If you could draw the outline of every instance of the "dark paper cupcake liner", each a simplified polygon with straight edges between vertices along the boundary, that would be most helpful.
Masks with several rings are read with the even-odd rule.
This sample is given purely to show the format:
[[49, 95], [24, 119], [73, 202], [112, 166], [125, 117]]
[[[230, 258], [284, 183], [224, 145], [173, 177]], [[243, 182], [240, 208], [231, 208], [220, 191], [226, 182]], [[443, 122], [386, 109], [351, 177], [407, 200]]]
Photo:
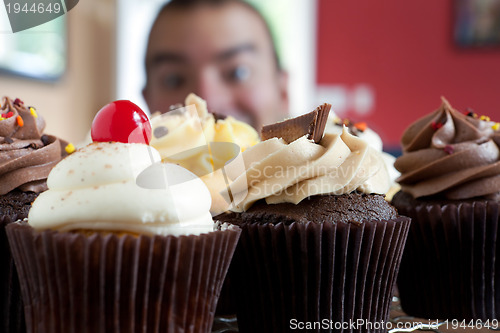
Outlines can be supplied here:
[[290, 332], [301, 323], [319, 323], [320, 327], [306, 331], [337, 332], [342, 330], [337, 328], [362, 319], [367, 324], [344, 328], [343, 332], [386, 332], [382, 323], [387, 321], [393, 288], [410, 222], [410, 218], [400, 217], [389, 221], [369, 221], [361, 223], [326, 223], [258, 224], [241, 224], [242, 233], [231, 268], [230, 279], [238, 282], [233, 289], [237, 303], [238, 324], [240, 332]]
[[405, 206], [397, 207], [400, 213], [412, 218], [412, 222], [398, 280], [398, 287], [403, 310], [410, 315], [427, 318], [468, 320], [475, 319], [500, 319], [500, 263], [496, 257], [500, 250], [497, 241], [499, 230], [498, 226], [500, 214], [498, 202], [476, 201], [477, 202], [441, 205], [437, 204], [425, 204], [414, 207]]
[[13, 222], [12, 218], [9, 216], [0, 216], [0, 308], [0, 332], [13, 332], [20, 333], [26, 331], [24, 320], [24, 314], [22, 301], [17, 272], [14, 263], [9, 246], [5, 229], [7, 225]]
[[223, 283], [220, 295], [218, 300], [217, 307], [215, 312], [215, 316], [222, 316], [220, 317], [229, 316], [235, 316], [236, 312], [236, 303], [233, 296], [232, 291], [232, 283], [229, 272], [228, 273]]
[[14, 259], [17, 264], [25, 308], [26, 324], [29, 332], [65, 333], [70, 332], [210, 332], [217, 300], [240, 233], [238, 228], [194, 236], [138, 236], [94, 233], [87, 235], [80, 233], [61, 233], [53, 231], [37, 232], [25, 223], [13, 223], [6, 228]]

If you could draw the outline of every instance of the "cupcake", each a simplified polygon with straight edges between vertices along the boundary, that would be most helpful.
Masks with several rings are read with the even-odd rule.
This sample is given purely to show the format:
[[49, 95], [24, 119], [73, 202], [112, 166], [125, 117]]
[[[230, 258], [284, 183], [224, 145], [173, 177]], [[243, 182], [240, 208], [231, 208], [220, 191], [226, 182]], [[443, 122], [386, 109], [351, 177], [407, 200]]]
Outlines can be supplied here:
[[232, 182], [229, 187], [233, 203], [230, 212], [217, 216], [218, 220], [241, 226], [242, 232], [229, 273], [234, 285], [233, 292], [237, 305], [237, 318], [240, 332], [286, 332], [296, 329], [303, 331], [353, 331], [345, 324], [362, 322], [373, 327], [358, 327], [353, 329], [374, 332], [385, 331], [383, 322], [388, 319], [390, 302], [400, 259], [410, 222], [409, 218], [403, 217], [384, 199], [384, 193], [389, 189], [390, 179], [381, 156], [364, 141], [348, 133], [346, 127], [341, 134], [323, 133], [330, 105], [326, 104], [309, 114], [264, 127], [261, 136], [263, 141], [243, 152], [244, 169], [240, 169], [239, 164], [229, 163], [224, 170]]
[[[189, 170], [201, 178], [208, 188], [212, 196], [211, 214], [214, 216], [224, 212], [229, 208], [229, 201], [226, 190], [228, 179], [224, 176], [222, 167], [229, 161], [237, 157], [240, 152], [254, 145], [260, 141], [259, 136], [255, 129], [249, 125], [230, 116], [225, 117], [209, 112], [205, 101], [194, 94], [189, 94], [185, 101], [185, 106], [179, 105], [172, 106], [170, 111], [164, 114], [156, 113], [151, 117], [152, 133], [151, 145], [158, 150], [163, 161], [179, 165]], [[231, 300], [229, 289], [230, 280], [226, 279], [218, 304], [216, 315], [235, 315], [235, 305]]]
[[160, 154], [148, 144], [151, 129], [147, 118], [137, 106], [127, 101], [117, 101], [105, 107], [97, 114], [92, 126], [93, 143], [80, 149], [57, 164], [50, 173], [47, 182], [49, 189], [36, 199], [26, 221], [13, 223], [6, 228], [14, 259], [18, 268], [28, 330], [32, 332], [181, 332], [210, 332], [218, 295], [239, 235], [237, 228], [219, 225], [215, 229], [210, 212], [210, 193], [200, 179], [180, 166], [160, 163]]
[[499, 145], [500, 139], [499, 124], [484, 116], [479, 117], [473, 112], [462, 113], [456, 110], [443, 98], [439, 109], [411, 124], [405, 131], [401, 140], [403, 155], [396, 160], [395, 167], [403, 174], [398, 180], [402, 188], [394, 197], [392, 203], [402, 214], [413, 218], [399, 275], [398, 284], [402, 307], [408, 314], [428, 318], [453, 319], [498, 319], [500, 315], [500, 277], [497, 273], [500, 269], [500, 261], [496, 260], [497, 246], [497, 237], [499, 233], [500, 155]]
[[25, 332], [24, 320], [17, 276], [11, 256], [5, 231], [6, 225], [20, 219], [26, 218], [32, 203], [38, 195], [47, 188], [46, 180], [51, 168], [66, 154], [65, 147], [70, 151], [71, 147], [54, 136], [43, 134], [46, 122], [37, 112], [34, 107], [28, 107], [19, 99], [13, 100], [5, 96], [0, 103], [0, 244], [0, 265], [1, 269], [0, 280], [0, 297], [1, 301], [0, 322], [0, 331], [7, 332]]
[[221, 169], [227, 162], [234, 158], [241, 152], [260, 141], [258, 134], [254, 128], [249, 125], [230, 116], [224, 117], [208, 112], [206, 102], [194, 94], [189, 94], [185, 101], [185, 106], [178, 105], [172, 107], [172, 111], [162, 114], [153, 114], [151, 121], [153, 132], [151, 143], [159, 152], [163, 161], [180, 165], [191, 171], [202, 179], [210, 190], [212, 197], [211, 214], [216, 215], [228, 210], [227, 200], [221, 193], [227, 185]]

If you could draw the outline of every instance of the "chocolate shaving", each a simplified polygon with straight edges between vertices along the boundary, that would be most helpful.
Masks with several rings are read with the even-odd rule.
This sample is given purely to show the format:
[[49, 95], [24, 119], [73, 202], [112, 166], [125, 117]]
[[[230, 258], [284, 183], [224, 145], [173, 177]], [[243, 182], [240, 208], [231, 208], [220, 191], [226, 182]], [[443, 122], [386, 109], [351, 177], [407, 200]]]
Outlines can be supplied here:
[[318, 115], [316, 119], [316, 123], [314, 135], [312, 135], [312, 139], [317, 143], [322, 139], [326, 125], [329, 113], [331, 108], [331, 104], [325, 103], [324, 104], [316, 108]]
[[159, 139], [167, 135], [168, 133], [169, 132], [167, 127], [163, 126], [158, 126], [160, 127], [156, 127], [153, 132], [154, 137]]
[[262, 140], [266, 140], [275, 137], [281, 138], [288, 143], [290, 143], [305, 135], [308, 135], [308, 139], [312, 140], [316, 143], [320, 142], [323, 136], [329, 112], [332, 104], [324, 103], [311, 112], [301, 116], [273, 124], [262, 127], [261, 136]]
[[213, 112], [210, 112], [213, 116], [216, 121], [219, 120], [223, 120], [227, 118], [227, 115], [222, 114]]
[[4, 142], [10, 144], [14, 143], [13, 142], [13, 139], [9, 137], [4, 137]]

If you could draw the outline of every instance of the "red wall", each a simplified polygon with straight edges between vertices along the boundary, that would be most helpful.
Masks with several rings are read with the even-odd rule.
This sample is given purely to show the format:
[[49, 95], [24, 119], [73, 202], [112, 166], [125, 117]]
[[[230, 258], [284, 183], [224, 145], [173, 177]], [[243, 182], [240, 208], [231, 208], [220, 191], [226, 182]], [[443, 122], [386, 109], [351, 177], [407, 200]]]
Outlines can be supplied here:
[[[500, 121], [500, 47], [484, 49], [466, 49], [456, 46], [453, 41], [454, 0], [434, 0], [412, 1], [390, 0], [379, 1], [369, 0], [318, 0], [317, 85], [343, 84], [349, 87], [359, 83], [367, 83], [375, 89], [375, 103], [373, 112], [362, 118], [381, 135], [387, 148], [398, 144], [403, 131], [411, 122], [439, 107], [441, 96], [445, 96], [456, 109], [463, 110], [469, 107], [479, 114], [489, 115], [494, 120]], [[358, 121], [352, 109], [348, 110], [346, 116]]]

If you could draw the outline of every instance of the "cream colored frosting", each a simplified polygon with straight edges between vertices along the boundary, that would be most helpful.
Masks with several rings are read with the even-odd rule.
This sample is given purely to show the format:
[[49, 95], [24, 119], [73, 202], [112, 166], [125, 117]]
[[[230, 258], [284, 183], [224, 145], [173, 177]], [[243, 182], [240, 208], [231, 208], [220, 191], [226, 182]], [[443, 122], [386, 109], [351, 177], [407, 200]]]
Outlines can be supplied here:
[[235, 159], [223, 169], [229, 178], [234, 180], [229, 187], [229, 194], [225, 195], [233, 200], [232, 211], [246, 211], [256, 200], [265, 199], [268, 204], [287, 202], [296, 204], [309, 196], [329, 194], [341, 195], [356, 190], [365, 193], [386, 193], [390, 186], [390, 181], [388, 173], [381, 155], [364, 141], [348, 133], [345, 127], [341, 135], [326, 133], [318, 145], [304, 136], [288, 144], [281, 139], [274, 138], [261, 142], [242, 153], [243, 166], [240, 159]]
[[113, 231], [121, 231], [145, 234], [175, 235], [198, 234], [213, 231], [213, 222], [209, 211], [211, 200], [209, 191], [200, 179], [185, 169], [177, 165], [160, 163], [160, 154], [153, 148], [147, 145], [112, 142], [114, 143], [94, 143], [80, 149], [57, 164], [48, 176], [48, 191], [40, 194], [33, 204], [28, 217], [29, 224], [36, 229], [54, 229], [63, 231], [79, 229]]
[[242, 151], [259, 142], [258, 133], [249, 125], [230, 116], [216, 120], [213, 114], [207, 112], [206, 101], [191, 93], [186, 99], [185, 106], [164, 114], [155, 114], [151, 119], [153, 136], [150, 144], [158, 150], [164, 162], [174, 163], [186, 168], [201, 178], [209, 188], [212, 196], [211, 213], [216, 215], [227, 210], [228, 206], [227, 201], [219, 194], [227, 185], [220, 168], [224, 166], [226, 162], [234, 158]]
[[[356, 136], [368, 143], [369, 145], [377, 151], [380, 152], [384, 161], [390, 177], [391, 181], [391, 188], [396, 186], [399, 190], [396, 180], [401, 174], [394, 166], [396, 159], [393, 155], [383, 152], [383, 142], [380, 136], [374, 131], [370, 128], [367, 128], [363, 131], [357, 131]], [[338, 124], [342, 121], [333, 111], [330, 111], [325, 129], [325, 133], [341, 134], [343, 130], [343, 126]]]

